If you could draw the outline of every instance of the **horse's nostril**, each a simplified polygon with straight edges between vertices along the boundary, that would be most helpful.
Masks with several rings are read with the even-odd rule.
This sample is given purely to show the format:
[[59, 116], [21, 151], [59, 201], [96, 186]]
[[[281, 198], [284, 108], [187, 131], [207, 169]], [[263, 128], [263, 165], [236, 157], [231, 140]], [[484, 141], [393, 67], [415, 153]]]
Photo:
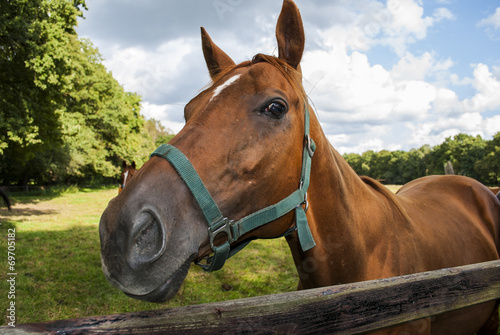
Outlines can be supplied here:
[[164, 227], [156, 215], [150, 211], [142, 211], [133, 227], [132, 232], [131, 249], [130, 247], [129, 261], [132, 268], [137, 268], [138, 266], [150, 264], [158, 259], [164, 253], [166, 246], [166, 235]]

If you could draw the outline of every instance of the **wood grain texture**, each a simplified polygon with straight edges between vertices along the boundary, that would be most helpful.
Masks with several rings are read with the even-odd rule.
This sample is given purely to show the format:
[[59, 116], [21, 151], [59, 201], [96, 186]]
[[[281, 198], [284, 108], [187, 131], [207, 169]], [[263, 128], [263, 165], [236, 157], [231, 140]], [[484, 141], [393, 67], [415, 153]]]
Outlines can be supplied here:
[[15, 328], [7, 327], [0, 328], [0, 334], [142, 334], [224, 334], [295, 334], [334, 333], [343, 334], [373, 330], [457, 309], [500, 298], [500, 260], [391, 278], [251, 298], [151, 311], [103, 316], [20, 325]]

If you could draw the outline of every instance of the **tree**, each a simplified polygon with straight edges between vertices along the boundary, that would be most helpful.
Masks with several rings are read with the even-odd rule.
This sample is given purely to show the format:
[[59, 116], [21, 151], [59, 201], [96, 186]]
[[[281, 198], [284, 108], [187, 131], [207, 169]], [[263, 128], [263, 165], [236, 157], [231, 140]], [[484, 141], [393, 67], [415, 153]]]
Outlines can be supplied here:
[[175, 136], [171, 130], [164, 127], [161, 122], [153, 118], [146, 121], [145, 126], [146, 130], [153, 140], [157, 148], [162, 144], [167, 143]]
[[475, 167], [476, 162], [482, 159], [485, 153], [486, 142], [479, 135], [475, 137], [467, 134], [458, 134], [452, 138], [448, 137], [443, 143], [435, 148], [435, 151], [439, 153], [440, 157], [435, 162], [435, 169], [441, 169], [440, 174], [444, 174], [444, 165], [450, 160], [456, 174], [467, 176], [480, 180], [480, 175], [476, 172]]
[[[374, 152], [371, 161], [370, 169], [371, 173], [371, 177], [377, 180], [387, 182], [387, 178], [390, 178], [391, 172], [390, 170], [391, 166], [389, 163], [391, 162], [393, 154], [389, 151], [385, 150], [382, 150], [378, 152]], [[393, 166], [396, 165], [397, 167], [397, 164], [392, 164]]]
[[69, 49], [65, 47], [69, 42], [71, 36], [76, 35], [74, 28], [77, 16], [81, 15], [80, 6], [86, 7], [84, 1], [15, 0], [17, 1], [2, 1], [0, 5], [0, 120], [0, 148], [2, 155], [0, 166], [0, 174], [4, 182], [16, 181], [20, 183], [26, 183], [28, 179], [45, 175], [55, 165], [60, 164], [64, 157], [60, 117], [58, 107], [63, 98], [62, 90], [67, 83], [66, 79], [71, 72]]
[[479, 174], [484, 183], [492, 186], [496, 186], [500, 185], [500, 131], [490, 141], [486, 141], [485, 151], [485, 155], [481, 159], [476, 162], [474, 167], [476, 172]]
[[0, 154], [0, 183], [11, 184], [96, 181], [103, 178], [117, 177], [122, 159], [133, 160], [139, 163], [143, 162], [154, 148], [151, 138], [144, 128], [144, 120], [140, 113], [140, 95], [126, 92], [102, 64], [102, 57], [90, 41], [79, 39], [75, 31], [78, 16], [82, 16], [81, 8], [86, 8], [85, 0], [12, 0], [0, 2]]
[[363, 174], [362, 166], [363, 162], [361, 155], [354, 153], [347, 153], [349, 154], [344, 154], [343, 157], [351, 167], [356, 173], [356, 174], [361, 175]]
[[63, 125], [63, 138], [69, 153], [70, 160], [66, 166], [65, 178], [77, 182], [83, 178], [115, 177], [118, 173], [122, 160], [133, 161], [142, 164], [154, 148], [153, 142], [144, 127], [144, 120], [140, 113], [140, 97], [136, 94], [125, 92], [122, 87], [110, 74], [101, 63], [102, 59], [97, 49], [87, 40], [79, 40], [77, 49], [81, 51], [75, 54], [74, 59], [78, 60], [73, 71], [74, 75], [69, 89], [65, 94], [65, 102], [61, 111], [61, 118]]
[[367, 151], [362, 154], [344, 154], [344, 158], [359, 175], [365, 175], [392, 184], [404, 184], [414, 179], [428, 175], [444, 174], [444, 167], [447, 162], [452, 162], [456, 173], [474, 178], [483, 183], [491, 186], [500, 184], [500, 132], [495, 135], [491, 141], [485, 141], [479, 136], [473, 136], [465, 134], [459, 134], [453, 137], [449, 137], [441, 144], [432, 147], [425, 145], [418, 149], [413, 149], [408, 152], [400, 151], [391, 152], [384, 150], [379, 152]]

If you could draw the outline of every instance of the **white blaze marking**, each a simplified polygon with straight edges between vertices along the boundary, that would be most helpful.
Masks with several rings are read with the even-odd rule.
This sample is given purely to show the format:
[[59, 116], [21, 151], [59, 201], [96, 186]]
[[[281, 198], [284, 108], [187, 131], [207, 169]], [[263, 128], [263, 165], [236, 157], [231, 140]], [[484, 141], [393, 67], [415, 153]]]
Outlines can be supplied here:
[[242, 74], [239, 74], [232, 77], [227, 80], [221, 85], [216, 88], [212, 97], [210, 100], [210, 102], [217, 96], [226, 88], [238, 80], [241, 75]]

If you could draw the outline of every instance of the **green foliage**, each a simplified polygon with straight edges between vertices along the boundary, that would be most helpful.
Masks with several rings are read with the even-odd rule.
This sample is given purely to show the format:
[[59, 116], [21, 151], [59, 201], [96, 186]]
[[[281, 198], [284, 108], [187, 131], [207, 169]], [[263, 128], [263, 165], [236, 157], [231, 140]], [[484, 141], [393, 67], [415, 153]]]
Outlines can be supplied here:
[[123, 88], [102, 65], [102, 57], [90, 41], [79, 39], [75, 31], [78, 16], [82, 16], [81, 8], [87, 8], [84, 0], [15, 0], [0, 2], [0, 184], [29, 184], [101, 182], [104, 178], [116, 178], [122, 160], [136, 161], [140, 166], [154, 148], [154, 144], [144, 125], [145, 121], [140, 114], [140, 98], [137, 94], [125, 92]]
[[474, 136], [463, 134], [459, 134], [453, 137], [448, 137], [443, 143], [432, 148], [426, 144], [418, 149], [413, 149], [408, 152], [400, 151], [389, 152], [385, 150], [378, 152], [368, 151], [360, 155], [352, 153], [343, 155], [345, 159], [358, 174], [365, 175], [389, 184], [403, 184], [423, 176], [437, 174], [444, 174], [444, 165], [450, 160], [456, 174], [468, 176], [474, 178], [483, 183], [491, 186], [500, 184], [500, 131], [489, 141], [484, 140], [479, 136]]
[[479, 174], [486, 184], [491, 185], [500, 185], [500, 132], [495, 135], [491, 141], [487, 141], [484, 151], [484, 156], [479, 160], [475, 162], [474, 167], [475, 171]]
[[151, 119], [146, 121], [145, 126], [147, 131], [153, 140], [157, 148], [162, 144], [167, 143], [175, 136], [171, 130], [166, 128], [162, 125], [159, 120]]

